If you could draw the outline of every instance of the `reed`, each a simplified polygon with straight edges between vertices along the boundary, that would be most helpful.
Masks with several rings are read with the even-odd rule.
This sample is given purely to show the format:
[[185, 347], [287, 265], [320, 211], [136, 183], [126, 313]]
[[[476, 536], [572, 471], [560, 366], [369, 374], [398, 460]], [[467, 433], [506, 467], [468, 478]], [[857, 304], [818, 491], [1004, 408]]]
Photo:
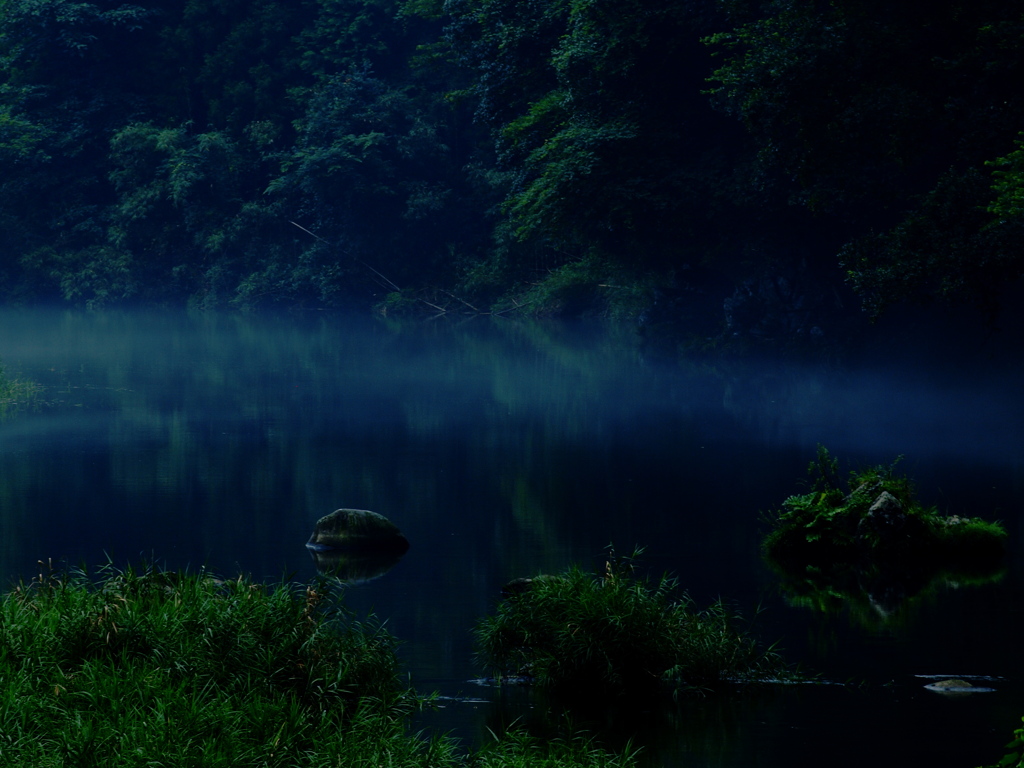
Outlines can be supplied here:
[[720, 601], [700, 611], [688, 596], [679, 592], [676, 580], [666, 575], [654, 581], [639, 576], [635, 564], [638, 553], [622, 559], [610, 552], [604, 573], [592, 574], [574, 566], [560, 576], [534, 579], [527, 588], [513, 594], [500, 603], [495, 614], [482, 620], [476, 630], [480, 661], [500, 679], [524, 675], [537, 684], [572, 694], [607, 696], [646, 694], [662, 689], [704, 690], [728, 683], [765, 681], [790, 675], [783, 660], [773, 648], [763, 648], [741, 628], [741, 618]]

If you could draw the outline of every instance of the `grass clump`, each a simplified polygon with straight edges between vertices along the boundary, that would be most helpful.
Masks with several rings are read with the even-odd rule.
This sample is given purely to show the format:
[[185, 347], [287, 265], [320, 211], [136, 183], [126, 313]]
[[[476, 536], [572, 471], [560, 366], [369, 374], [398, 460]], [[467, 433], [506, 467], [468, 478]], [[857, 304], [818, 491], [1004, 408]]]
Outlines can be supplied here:
[[808, 471], [814, 481], [810, 493], [792, 496], [784, 501], [781, 510], [771, 519], [772, 529], [764, 538], [763, 547], [768, 558], [778, 561], [799, 559], [811, 562], [826, 562], [864, 560], [925, 560], [970, 563], [1000, 557], [1008, 534], [1001, 524], [975, 517], [943, 516], [933, 507], [925, 507], [917, 500], [912, 481], [894, 471], [899, 458], [893, 464], [851, 472], [845, 485], [840, 478], [837, 461], [820, 445], [815, 460], [811, 462]]
[[480, 659], [500, 677], [526, 676], [539, 685], [573, 694], [620, 695], [652, 693], [658, 689], [706, 689], [725, 683], [762, 681], [786, 676], [786, 664], [772, 648], [764, 649], [738, 627], [737, 617], [720, 601], [702, 611], [696, 609], [691, 599], [678, 591], [676, 579], [664, 576], [653, 582], [638, 576], [634, 565], [637, 554], [622, 559], [610, 552], [604, 573], [590, 574], [574, 566], [562, 575], [535, 578], [500, 602], [496, 614], [481, 621], [476, 630]]

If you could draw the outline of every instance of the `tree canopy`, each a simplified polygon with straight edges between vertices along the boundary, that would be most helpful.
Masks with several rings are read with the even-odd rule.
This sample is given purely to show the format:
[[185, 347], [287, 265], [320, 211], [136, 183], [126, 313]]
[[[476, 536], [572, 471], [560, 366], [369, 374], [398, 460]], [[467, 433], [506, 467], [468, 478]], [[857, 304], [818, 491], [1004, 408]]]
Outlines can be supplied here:
[[91, 306], [127, 302], [189, 302], [203, 306], [293, 303], [321, 306], [381, 302], [387, 294], [429, 286], [457, 292], [468, 301], [494, 302], [552, 280], [644, 286], [649, 304], [663, 291], [717, 289], [725, 294], [766, 264], [804, 264], [824, 275], [845, 277], [872, 313], [911, 296], [936, 295], [986, 302], [1021, 276], [1024, 172], [1023, 12], [1008, 0], [941, 2], [922, 9], [870, 0], [661, 0], [211, 0], [95, 0], [1, 0], [0, 13], [0, 295], [9, 301], [58, 300]]

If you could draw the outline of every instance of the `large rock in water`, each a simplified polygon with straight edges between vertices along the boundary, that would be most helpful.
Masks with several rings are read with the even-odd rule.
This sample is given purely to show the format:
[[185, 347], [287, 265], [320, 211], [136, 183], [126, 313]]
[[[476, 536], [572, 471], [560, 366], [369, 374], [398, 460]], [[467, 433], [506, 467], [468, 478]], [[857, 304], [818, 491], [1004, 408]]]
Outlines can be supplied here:
[[409, 549], [409, 543], [395, 524], [382, 515], [368, 510], [338, 509], [318, 520], [313, 533], [306, 545], [310, 549], [316, 551], [343, 550], [365, 552], [376, 552], [400, 555]]
[[890, 549], [919, 543], [924, 531], [924, 527], [919, 518], [907, 514], [899, 500], [889, 492], [883, 490], [876, 498], [858, 524], [857, 531], [862, 540], [872, 540], [873, 546], [879, 549]]

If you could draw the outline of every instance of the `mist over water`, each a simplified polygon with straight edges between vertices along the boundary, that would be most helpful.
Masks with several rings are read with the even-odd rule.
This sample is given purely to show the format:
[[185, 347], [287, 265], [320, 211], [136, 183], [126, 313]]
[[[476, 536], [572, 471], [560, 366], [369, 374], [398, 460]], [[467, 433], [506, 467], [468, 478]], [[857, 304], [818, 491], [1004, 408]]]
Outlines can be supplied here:
[[[744, 695], [686, 703], [676, 722], [621, 725], [646, 740], [653, 764], [811, 766], [857, 728], [878, 738], [858, 740], [832, 765], [974, 765], [993, 761], [1024, 709], [1018, 635], [1023, 626], [1020, 505], [1024, 481], [1024, 410], [1019, 369], [999, 364], [942, 368], [893, 363], [825, 366], [774, 361], [670, 364], [644, 356], [630, 336], [575, 326], [478, 317], [399, 322], [367, 317], [2, 310], [0, 314], [0, 358], [8, 374], [43, 384], [42, 407], [0, 421], [0, 577], [7, 583], [36, 574], [39, 559], [92, 566], [148, 559], [169, 567], [307, 580], [317, 573], [304, 544], [319, 517], [339, 507], [369, 508], [392, 519], [412, 543], [410, 551], [385, 574], [349, 590], [349, 605], [388, 620], [417, 689], [490, 702], [452, 702], [435, 720], [468, 739], [485, 738], [483, 725], [542, 707], [529, 693], [497, 692], [467, 682], [484, 673], [473, 665], [471, 630], [511, 578], [601, 563], [608, 543], [624, 553], [643, 545], [652, 570], [671, 570], [699, 604], [725, 596], [748, 616], [763, 606], [757, 633], [829, 680], [861, 679], [872, 683], [866, 692], [831, 687]], [[760, 515], [797, 491], [820, 442], [849, 469], [905, 457], [899, 468], [916, 480], [922, 500], [951, 513], [1003, 519], [1012, 535], [1006, 577], [986, 585], [945, 584], [886, 615], [863, 616], [850, 604], [826, 614], [794, 601], [759, 557]], [[918, 674], [981, 674], [1002, 677], [995, 693], [955, 702], [924, 691]]]

